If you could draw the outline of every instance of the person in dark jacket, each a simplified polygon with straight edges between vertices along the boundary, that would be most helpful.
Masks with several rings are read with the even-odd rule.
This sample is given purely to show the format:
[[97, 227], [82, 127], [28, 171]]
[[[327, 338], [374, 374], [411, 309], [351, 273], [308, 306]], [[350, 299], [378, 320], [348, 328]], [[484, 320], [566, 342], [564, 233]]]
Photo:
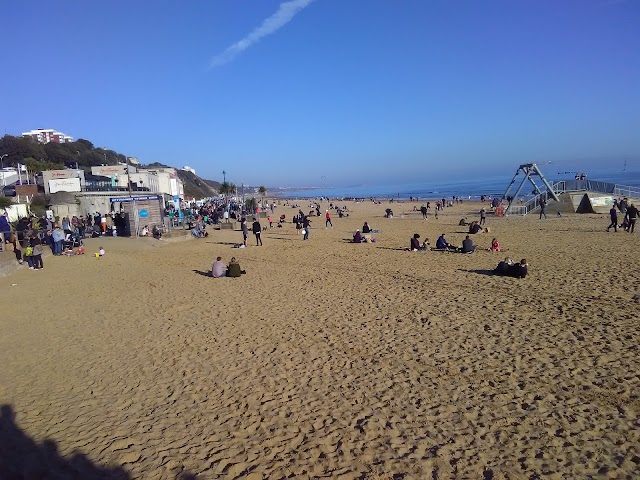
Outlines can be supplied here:
[[618, 223], [617, 212], [617, 210], [615, 204], [610, 210], [610, 216], [611, 222], [609, 226], [607, 227], [607, 231], [611, 231], [609, 229], [613, 227], [615, 232], [617, 232]]
[[527, 276], [528, 270], [528, 264], [525, 258], [520, 261], [521, 262], [510, 266], [509, 268], [508, 275], [517, 278], [523, 279]]
[[247, 272], [243, 270], [241, 270], [240, 266], [235, 257], [232, 257], [230, 262], [227, 268], [227, 274], [226, 272], [227, 277], [240, 277], [242, 273], [243, 274]]
[[304, 216], [302, 223], [303, 229], [305, 233], [304, 232], [303, 240], [308, 240], [309, 236], [309, 232], [311, 220], [306, 216]]
[[464, 253], [472, 253], [476, 250], [476, 246], [471, 239], [469, 235], [467, 235], [465, 239], [466, 240], [463, 240], [461, 252]]
[[436, 249], [443, 250], [449, 249], [449, 243], [447, 242], [445, 238], [445, 234], [443, 233], [437, 240], [436, 245]]
[[362, 243], [363, 238], [362, 237], [360, 230], [356, 230], [356, 231], [353, 236], [353, 243]]
[[253, 219], [252, 230], [255, 236], [256, 240], [256, 246], [262, 246], [261, 233], [262, 228], [260, 222], [254, 217]]
[[410, 242], [410, 251], [418, 251], [425, 250], [425, 248], [421, 247], [419, 241], [420, 235], [416, 233], [415, 233], [411, 239]]
[[627, 219], [628, 223], [627, 231], [630, 233], [633, 233], [639, 211], [638, 210], [635, 206], [634, 204], [630, 204], [627, 209], [625, 215]]
[[243, 218], [241, 222], [241, 228], [243, 236], [243, 244], [246, 248], [247, 243], [248, 233], [248, 228], [247, 223], [245, 218]]

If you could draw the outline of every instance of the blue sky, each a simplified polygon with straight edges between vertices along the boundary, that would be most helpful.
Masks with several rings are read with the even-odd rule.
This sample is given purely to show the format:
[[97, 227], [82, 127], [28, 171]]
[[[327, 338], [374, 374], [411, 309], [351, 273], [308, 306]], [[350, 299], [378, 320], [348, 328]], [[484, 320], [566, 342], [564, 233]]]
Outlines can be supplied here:
[[515, 171], [519, 162], [552, 162], [556, 171], [622, 166], [624, 159], [640, 170], [640, 1], [636, 0], [387, 0], [278, 0], [106, 1], [67, 0], [56, 2], [34, 0], [3, 4], [4, 69], [0, 77], [2, 96], [0, 120], [1, 132], [16, 135], [34, 128], [52, 128], [135, 157], [146, 163], [157, 161], [179, 167], [189, 165], [205, 178], [221, 181], [223, 169], [234, 183], [294, 186], [320, 184], [344, 185], [366, 182], [428, 181]]

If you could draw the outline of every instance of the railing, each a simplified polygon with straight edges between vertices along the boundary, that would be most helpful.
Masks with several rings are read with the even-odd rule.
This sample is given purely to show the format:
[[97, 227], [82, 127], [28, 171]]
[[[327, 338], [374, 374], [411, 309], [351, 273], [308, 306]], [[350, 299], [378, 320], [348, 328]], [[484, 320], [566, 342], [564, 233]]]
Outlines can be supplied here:
[[640, 188], [636, 187], [626, 186], [616, 184], [614, 190], [614, 195], [619, 197], [636, 198], [636, 199], [640, 198]]
[[[561, 180], [552, 184], [552, 191], [556, 194], [572, 191], [591, 191], [608, 194], [619, 197], [640, 198], [640, 187], [627, 186], [598, 181], [586, 180]], [[512, 205], [509, 209], [509, 215], [525, 215], [539, 208], [540, 206], [540, 199], [544, 198], [547, 203], [550, 196], [549, 192], [545, 191], [524, 203], [520, 205]]]
[[[525, 215], [536, 209], [540, 207], [541, 203], [540, 200], [543, 199], [548, 203], [550, 196], [549, 192], [545, 191], [537, 195], [531, 199], [524, 203], [519, 205], [511, 205], [509, 209], [509, 215]], [[563, 192], [564, 185], [560, 185], [564, 182], [557, 182], [552, 185], [552, 189], [556, 194]]]

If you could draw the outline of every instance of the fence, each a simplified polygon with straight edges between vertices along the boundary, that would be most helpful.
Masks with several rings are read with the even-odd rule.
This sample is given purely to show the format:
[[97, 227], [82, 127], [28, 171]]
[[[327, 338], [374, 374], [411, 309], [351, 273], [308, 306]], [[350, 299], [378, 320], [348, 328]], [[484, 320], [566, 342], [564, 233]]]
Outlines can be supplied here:
[[[573, 191], [590, 191], [607, 194], [619, 197], [640, 198], [640, 187], [627, 186], [604, 182], [584, 179], [586, 180], [564, 180], [553, 183], [551, 187], [554, 193], [558, 194]], [[546, 191], [537, 195], [523, 204], [519, 205], [511, 205], [509, 209], [509, 215], [525, 215], [535, 210], [540, 207], [540, 200], [543, 199], [548, 202], [550, 193]]]

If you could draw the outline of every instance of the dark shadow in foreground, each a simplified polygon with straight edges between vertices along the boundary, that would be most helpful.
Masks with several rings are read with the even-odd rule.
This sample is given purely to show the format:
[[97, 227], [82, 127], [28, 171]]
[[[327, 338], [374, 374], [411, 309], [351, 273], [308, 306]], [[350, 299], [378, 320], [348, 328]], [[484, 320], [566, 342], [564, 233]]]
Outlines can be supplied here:
[[23, 432], [15, 423], [15, 414], [11, 406], [6, 404], [1, 406], [0, 419], [0, 478], [4, 480], [45, 479], [128, 480], [132, 479], [122, 467], [102, 467], [95, 464], [84, 454], [77, 452], [68, 458], [63, 458], [58, 452], [56, 443], [51, 440], [45, 440], [39, 444]]
[[202, 271], [195, 269], [194, 268], [193, 272], [206, 277], [212, 277], [211, 272], [209, 271]]
[[494, 270], [478, 269], [471, 269], [467, 270], [463, 269], [458, 269], [461, 271], [467, 272], [469, 273], [473, 273], [490, 276], [495, 276], [496, 272]]

